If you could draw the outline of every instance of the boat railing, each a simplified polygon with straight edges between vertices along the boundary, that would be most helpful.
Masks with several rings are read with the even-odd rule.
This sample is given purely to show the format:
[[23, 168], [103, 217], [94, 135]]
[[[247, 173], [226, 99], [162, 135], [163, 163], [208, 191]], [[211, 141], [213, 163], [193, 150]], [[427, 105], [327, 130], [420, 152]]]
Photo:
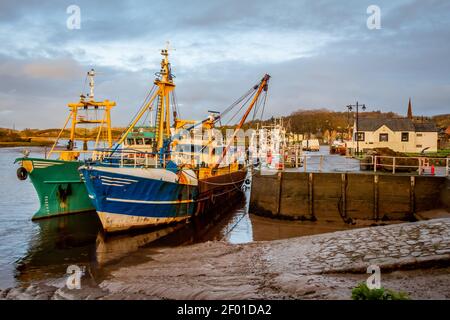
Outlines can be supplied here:
[[[187, 165], [191, 168], [197, 168], [208, 167], [208, 165], [215, 162], [217, 156], [210, 158], [206, 155], [199, 153], [173, 151], [169, 153], [158, 153], [132, 149], [119, 149], [115, 150], [105, 149], [94, 150], [92, 158], [88, 162], [88, 163], [119, 167], [142, 168], [165, 168], [169, 162], [174, 163], [179, 166], [182, 165]], [[236, 161], [231, 161], [233, 156], [230, 156], [230, 162], [225, 162], [231, 164], [236, 163]]]
[[100, 149], [93, 152], [92, 162], [101, 164], [102, 165], [110, 165], [122, 167], [151, 167], [156, 168], [161, 167], [165, 168], [170, 158], [166, 153], [161, 153], [149, 152], [141, 150], [129, 149], [119, 149], [115, 150], [109, 149]]

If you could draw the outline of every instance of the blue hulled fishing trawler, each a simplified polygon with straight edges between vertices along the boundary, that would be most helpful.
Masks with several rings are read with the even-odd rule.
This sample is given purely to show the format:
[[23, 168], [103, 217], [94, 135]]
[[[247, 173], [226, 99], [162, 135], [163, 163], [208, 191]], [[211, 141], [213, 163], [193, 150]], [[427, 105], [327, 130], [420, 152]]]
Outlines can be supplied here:
[[[98, 157], [80, 167], [90, 197], [97, 211], [105, 232], [113, 232], [183, 221], [209, 210], [215, 210], [226, 207], [241, 193], [241, 186], [246, 178], [249, 165], [244, 161], [237, 161], [243, 158], [232, 145], [236, 140], [236, 136], [253, 108], [259, 108], [266, 100], [260, 97], [267, 93], [269, 75], [265, 75], [262, 80], [222, 113], [212, 112], [204, 121], [179, 120], [174, 92], [175, 85], [168, 57], [168, 49], [163, 49], [162, 53], [161, 71], [156, 74], [154, 85], [141, 108], [113, 149], [96, 153]], [[234, 109], [244, 110], [244, 114], [226, 143], [218, 138], [218, 130], [214, 125]], [[157, 112], [153, 126], [138, 127], [138, 122], [153, 112]], [[173, 107], [173, 126], [171, 126], [171, 107]], [[195, 133], [201, 132], [200, 139]]]

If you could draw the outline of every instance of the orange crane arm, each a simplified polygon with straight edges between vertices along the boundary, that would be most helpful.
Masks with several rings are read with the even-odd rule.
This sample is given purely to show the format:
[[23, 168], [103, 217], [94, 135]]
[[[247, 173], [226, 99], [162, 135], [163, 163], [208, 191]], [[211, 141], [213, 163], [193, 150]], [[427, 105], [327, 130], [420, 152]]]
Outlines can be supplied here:
[[232, 136], [229, 140], [226, 147], [223, 151], [221, 156], [214, 166], [213, 169], [217, 169], [220, 164], [226, 156], [227, 152], [231, 145], [233, 143], [238, 131], [241, 129], [247, 118], [250, 112], [256, 103], [262, 91], [266, 86], [267, 85], [271, 75], [265, 74], [260, 83], [257, 91], [241, 120], [235, 130]]

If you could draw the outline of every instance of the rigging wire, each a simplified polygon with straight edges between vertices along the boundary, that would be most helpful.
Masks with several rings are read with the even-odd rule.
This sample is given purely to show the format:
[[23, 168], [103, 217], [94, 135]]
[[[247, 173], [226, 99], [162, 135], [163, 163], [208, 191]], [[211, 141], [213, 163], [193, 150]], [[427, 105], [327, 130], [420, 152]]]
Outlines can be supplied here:
[[228, 125], [239, 113], [247, 104], [250, 100], [256, 93], [256, 91], [254, 91], [247, 99], [238, 110], [231, 118], [231, 119], [228, 120], [225, 125]]
[[176, 94], [174, 89], [172, 92], [172, 101], [177, 117], [178, 118], [182, 118], [181, 115], [178, 105], [177, 100]]
[[85, 90], [88, 76], [86, 73], [85, 78], [82, 91], [81, 94], [84, 95], [85, 94]]
[[230, 111], [237, 105], [240, 103], [253, 92], [256, 92], [257, 87], [254, 86], [250, 89], [233, 103], [233, 104], [226, 108], [221, 114], [221, 116], [226, 114]]
[[267, 101], [268, 91], [265, 91], [263, 106], [261, 114], [261, 121], [262, 123], [263, 119], [266, 103]]
[[153, 86], [149, 92], [147, 94], [143, 102], [137, 111], [123, 131], [121, 132], [120, 136], [122, 136], [130, 126], [131, 124], [138, 115], [139, 113], [142, 109], [148, 102], [153, 95], [156, 87], [156, 85], [153, 85]]

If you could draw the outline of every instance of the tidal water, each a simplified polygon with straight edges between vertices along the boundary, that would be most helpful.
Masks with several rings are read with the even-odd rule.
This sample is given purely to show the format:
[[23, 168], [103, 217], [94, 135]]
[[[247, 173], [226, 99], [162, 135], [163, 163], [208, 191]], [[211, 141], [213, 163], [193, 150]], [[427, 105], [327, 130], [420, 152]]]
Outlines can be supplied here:
[[[13, 164], [15, 159], [22, 156], [23, 147], [16, 148], [0, 148], [0, 289], [20, 285], [25, 285], [30, 282], [64, 277], [68, 266], [74, 264], [88, 267], [90, 274], [101, 274], [102, 270], [119, 263], [125, 258], [132, 255], [135, 261], [147, 258], [149, 249], [155, 248], [187, 245], [200, 242], [218, 240], [233, 243], [245, 243], [254, 241], [279, 239], [330, 231], [315, 225], [302, 222], [281, 221], [255, 216], [248, 213], [248, 190], [245, 199], [228, 213], [219, 216], [212, 213], [191, 223], [124, 235], [105, 237], [101, 230], [101, 226], [95, 212], [51, 218], [35, 222], [31, 221], [32, 215], [38, 210], [39, 204], [37, 195], [29, 179], [20, 182], [16, 176], [17, 165]], [[29, 148], [32, 157], [43, 157], [45, 148]]]

